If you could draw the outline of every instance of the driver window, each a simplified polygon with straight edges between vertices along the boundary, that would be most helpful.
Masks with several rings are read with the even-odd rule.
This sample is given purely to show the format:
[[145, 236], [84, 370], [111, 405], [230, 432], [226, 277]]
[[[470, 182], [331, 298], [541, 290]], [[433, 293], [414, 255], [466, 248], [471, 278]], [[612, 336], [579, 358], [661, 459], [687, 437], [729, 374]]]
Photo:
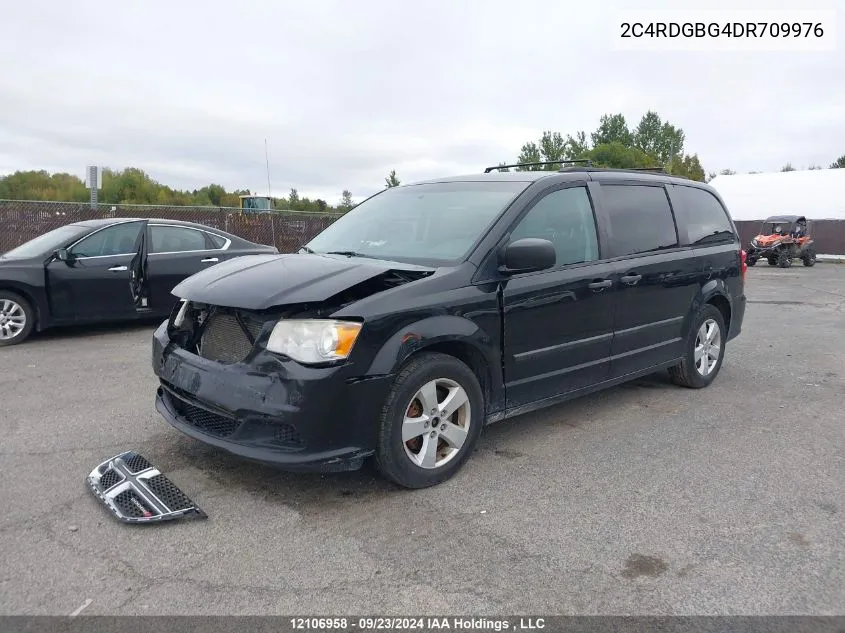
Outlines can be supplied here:
[[568, 265], [596, 261], [598, 257], [597, 232], [590, 200], [585, 187], [572, 187], [552, 192], [541, 199], [522, 219], [512, 232], [511, 241], [526, 238], [539, 238], [551, 241], [556, 250], [556, 266]]
[[140, 232], [141, 224], [137, 222], [127, 222], [106, 228], [96, 232], [77, 243], [70, 251], [75, 257], [96, 257], [134, 254], [138, 237]]

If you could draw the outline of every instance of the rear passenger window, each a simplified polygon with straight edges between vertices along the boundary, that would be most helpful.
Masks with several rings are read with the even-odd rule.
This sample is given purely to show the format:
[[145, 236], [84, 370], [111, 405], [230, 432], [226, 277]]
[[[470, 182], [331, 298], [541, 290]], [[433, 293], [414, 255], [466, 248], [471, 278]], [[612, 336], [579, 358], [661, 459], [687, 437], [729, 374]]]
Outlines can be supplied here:
[[226, 239], [218, 235], [209, 233], [208, 236], [211, 240], [215, 248], [220, 249], [224, 247], [226, 243]]
[[556, 248], [556, 266], [568, 265], [598, 260], [597, 233], [591, 203], [585, 187], [572, 187], [555, 191], [546, 195], [537, 202], [520, 221], [511, 234], [511, 241], [526, 238], [538, 238], [550, 240]]
[[673, 192], [677, 205], [676, 214], [679, 225], [687, 227], [690, 245], [697, 245], [730, 242], [735, 240], [734, 232], [726, 212], [716, 197], [708, 191], [699, 188], [680, 185], [674, 185]]
[[603, 184], [601, 189], [603, 200], [609, 216], [612, 238], [617, 256], [646, 253], [678, 246], [677, 236], [674, 221], [666, 192], [661, 186]]

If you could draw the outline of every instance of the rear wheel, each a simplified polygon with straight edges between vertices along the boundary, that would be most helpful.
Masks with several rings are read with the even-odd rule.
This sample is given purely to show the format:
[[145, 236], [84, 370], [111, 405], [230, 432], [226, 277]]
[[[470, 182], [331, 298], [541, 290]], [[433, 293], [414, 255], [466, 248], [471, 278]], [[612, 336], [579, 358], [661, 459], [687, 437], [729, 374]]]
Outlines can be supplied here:
[[8, 346], [18, 344], [28, 338], [35, 324], [35, 313], [29, 302], [18, 294], [0, 290], [0, 346]]
[[809, 267], [813, 266], [816, 262], [816, 251], [812, 248], [808, 248], [802, 256], [802, 261], [804, 266]]
[[453, 357], [439, 353], [422, 353], [411, 360], [399, 373], [388, 395], [382, 411], [379, 437], [376, 453], [376, 464], [384, 476], [405, 488], [422, 488], [438, 484], [452, 477], [461, 467], [470, 454], [481, 432], [484, 420], [484, 400], [479, 381], [469, 367]]
[[711, 304], [704, 304], [693, 320], [686, 341], [686, 353], [683, 361], [669, 370], [671, 380], [677, 385], [696, 389], [706, 387], [713, 381], [720, 371], [724, 355], [724, 345], [726, 338], [726, 328], [722, 312]]

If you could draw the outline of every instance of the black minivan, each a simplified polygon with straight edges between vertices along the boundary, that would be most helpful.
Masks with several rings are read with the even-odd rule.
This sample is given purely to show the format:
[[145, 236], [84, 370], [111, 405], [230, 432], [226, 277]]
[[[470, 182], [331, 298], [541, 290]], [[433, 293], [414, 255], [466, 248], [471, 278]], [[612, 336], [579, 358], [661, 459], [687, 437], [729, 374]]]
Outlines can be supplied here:
[[708, 387], [720, 370], [727, 342], [740, 333], [745, 307], [745, 256], [734, 224], [721, 198], [709, 185], [660, 173], [567, 166], [557, 171], [504, 171], [438, 179], [385, 189], [356, 206], [295, 253], [245, 256], [216, 265], [183, 281], [172, 292], [181, 300], [153, 336], [153, 368], [159, 380], [156, 407], [170, 424], [193, 438], [241, 456], [295, 470], [351, 470], [372, 456], [383, 475], [404, 487], [419, 488], [445, 481], [463, 465], [487, 424], [667, 369], [674, 383], [691, 388]]

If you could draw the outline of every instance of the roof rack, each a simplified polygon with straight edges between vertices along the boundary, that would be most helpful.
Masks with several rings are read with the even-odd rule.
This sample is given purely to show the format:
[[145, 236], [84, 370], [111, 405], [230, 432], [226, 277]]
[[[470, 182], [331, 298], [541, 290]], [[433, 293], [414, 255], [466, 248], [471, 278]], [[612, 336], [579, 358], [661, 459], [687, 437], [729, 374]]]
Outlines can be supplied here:
[[647, 168], [643, 167], [619, 168], [603, 167], [591, 167], [586, 169], [573, 167], [565, 167], [560, 170], [561, 172], [566, 171], [577, 171], [581, 170], [597, 172], [644, 172], [661, 173], [667, 175], [672, 175], [662, 167], [651, 167]]
[[569, 164], [586, 163], [588, 167], [592, 165], [592, 159], [580, 159], [578, 160], [570, 160], [548, 161], [500, 165], [487, 167], [484, 171], [484, 173], [489, 173], [494, 170], [516, 167], [521, 167], [538, 166], [556, 164]]

